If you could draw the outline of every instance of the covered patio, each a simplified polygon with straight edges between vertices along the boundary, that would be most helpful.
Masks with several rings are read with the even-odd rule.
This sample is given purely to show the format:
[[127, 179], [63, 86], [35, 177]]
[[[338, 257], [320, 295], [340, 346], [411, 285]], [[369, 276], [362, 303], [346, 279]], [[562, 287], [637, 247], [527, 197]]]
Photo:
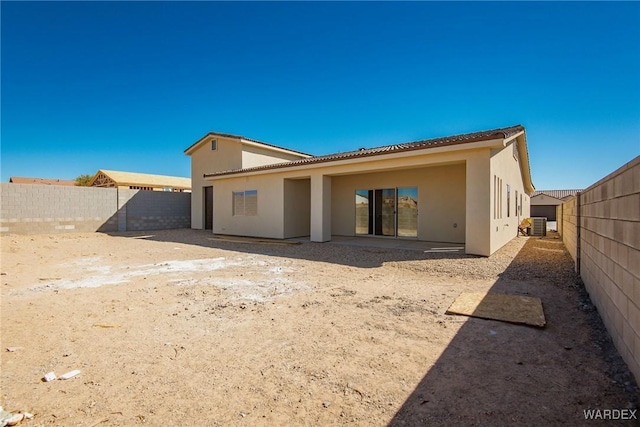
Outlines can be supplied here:
[[[422, 241], [411, 239], [402, 239], [381, 237], [347, 236], [339, 236], [333, 235], [330, 241], [324, 243], [327, 244], [385, 249], [393, 249], [419, 251], [426, 253], [454, 253], [465, 254], [465, 244]], [[286, 239], [289, 241], [310, 242], [309, 237]]]

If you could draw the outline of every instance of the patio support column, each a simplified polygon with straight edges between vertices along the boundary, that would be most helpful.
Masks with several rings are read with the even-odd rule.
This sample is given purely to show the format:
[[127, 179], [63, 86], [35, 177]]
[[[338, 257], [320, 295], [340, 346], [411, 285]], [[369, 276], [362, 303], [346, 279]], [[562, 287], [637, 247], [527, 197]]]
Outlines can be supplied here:
[[331, 177], [320, 174], [311, 175], [311, 200], [310, 225], [311, 231], [310, 240], [314, 242], [325, 242], [331, 240]]
[[491, 192], [493, 187], [490, 166], [489, 150], [482, 150], [473, 155], [469, 156], [466, 161], [466, 207], [465, 250], [466, 254], [471, 254], [485, 256], [491, 255], [492, 214], [492, 197]]

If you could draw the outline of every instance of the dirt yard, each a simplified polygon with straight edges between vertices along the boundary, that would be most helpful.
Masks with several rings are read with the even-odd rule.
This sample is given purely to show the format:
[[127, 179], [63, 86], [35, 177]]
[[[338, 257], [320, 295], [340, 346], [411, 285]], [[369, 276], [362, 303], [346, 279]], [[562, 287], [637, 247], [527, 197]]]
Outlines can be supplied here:
[[[343, 425], [597, 425], [603, 421], [585, 422], [583, 410], [638, 408], [637, 386], [613, 347], [596, 312], [572, 272], [570, 259], [559, 239], [517, 238], [489, 259], [464, 255], [307, 243], [299, 245], [252, 244], [215, 241], [207, 231], [173, 230], [147, 233], [2, 236], [1, 406], [12, 412], [27, 411], [36, 415], [21, 425], [116, 426]], [[548, 323], [544, 329], [443, 314], [461, 291], [491, 291], [540, 297]], [[81, 374], [69, 380], [41, 381], [50, 370], [58, 375], [79, 368]]]

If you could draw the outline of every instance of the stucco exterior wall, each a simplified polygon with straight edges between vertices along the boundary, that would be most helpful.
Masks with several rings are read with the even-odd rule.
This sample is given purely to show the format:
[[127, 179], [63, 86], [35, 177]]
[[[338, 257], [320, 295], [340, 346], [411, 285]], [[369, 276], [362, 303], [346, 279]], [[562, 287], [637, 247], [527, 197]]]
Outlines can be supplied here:
[[[383, 172], [392, 174], [406, 169], [425, 168], [425, 165], [440, 166], [463, 163], [465, 158], [469, 155], [469, 151], [441, 153], [437, 152], [426, 155], [404, 154], [392, 159], [359, 159], [355, 161], [326, 165], [321, 164], [313, 168], [288, 169], [269, 173], [251, 173], [244, 176], [224, 176], [215, 178], [208, 183], [214, 187], [214, 224], [213, 229], [214, 233], [262, 237], [284, 238], [284, 180], [305, 178], [311, 180], [311, 227], [312, 241], [327, 241], [334, 232], [333, 227], [332, 214], [334, 182], [344, 176]], [[233, 216], [231, 203], [232, 191], [258, 190], [258, 216], [245, 218]], [[321, 212], [313, 212], [314, 203], [320, 207]], [[349, 198], [349, 209], [353, 204], [353, 193]], [[477, 217], [471, 219], [473, 226], [477, 225]], [[318, 196], [314, 198], [314, 187]]]
[[[284, 238], [284, 180], [281, 174], [262, 177], [258, 176], [219, 180], [214, 183], [213, 198], [213, 233], [270, 238]], [[233, 214], [233, 192], [247, 191], [250, 190], [257, 190], [257, 216], [239, 216]]]
[[0, 188], [0, 232], [6, 233], [27, 234], [73, 232], [109, 232], [133, 230], [147, 230], [173, 228], [187, 228], [190, 224], [190, 193], [155, 192], [151, 191], [108, 188], [58, 186], [49, 185], [1, 183]]
[[564, 202], [562, 200], [543, 194], [539, 194], [531, 198], [530, 203], [532, 206], [543, 205], [553, 205], [555, 206], [560, 205]]
[[[545, 194], [538, 194], [530, 199], [531, 208], [530, 217], [547, 217], [547, 229], [554, 229], [558, 232], [561, 227], [560, 217], [558, 214], [564, 201]], [[554, 222], [556, 226], [553, 226]]]
[[284, 238], [288, 238], [306, 236], [310, 236], [310, 221], [311, 199], [311, 183], [310, 179], [284, 179]]
[[[191, 228], [198, 229], [204, 229], [204, 195], [203, 188], [212, 184], [204, 179], [204, 174], [219, 171], [242, 168], [242, 155], [241, 144], [236, 140], [229, 138], [215, 137], [208, 137], [191, 155], [191, 177], [192, 181], [191, 216]], [[211, 142], [214, 138], [217, 142], [217, 150], [211, 150]]]
[[[204, 180], [204, 175], [216, 172], [274, 164], [302, 158], [302, 155], [291, 154], [277, 150], [245, 144], [238, 138], [223, 137], [215, 135], [211, 135], [204, 139], [199, 147], [191, 153], [192, 198], [191, 203], [191, 228], [198, 229], [203, 229], [205, 225], [204, 217], [205, 213], [204, 201], [205, 197], [203, 188], [212, 185], [211, 181]], [[211, 142], [214, 138], [217, 142], [217, 150], [211, 150]]]
[[418, 187], [418, 239], [430, 241], [464, 243], [465, 239], [465, 190], [466, 172], [464, 163], [425, 168], [336, 176], [332, 180], [332, 233], [336, 235], [355, 236], [355, 191], [360, 190], [405, 187]]
[[[366, 157], [293, 167], [279, 170], [244, 172], [240, 174], [214, 177], [209, 181], [214, 189], [214, 233], [281, 238], [285, 236], [284, 179], [311, 179], [311, 241], [329, 241], [332, 234], [354, 235], [354, 189], [414, 186], [420, 177], [402, 176], [407, 171], [423, 170], [434, 175], [423, 184], [418, 183], [420, 198], [440, 199], [438, 209], [428, 202], [422, 206], [427, 210], [418, 214], [426, 221], [419, 226], [420, 239], [443, 241], [465, 242], [465, 251], [470, 254], [488, 256], [515, 237], [519, 220], [529, 216], [529, 197], [524, 193], [521, 172], [510, 147], [491, 152], [501, 143], [500, 139], [482, 142], [472, 147], [438, 147], [423, 153], [405, 152], [373, 158]], [[511, 216], [506, 218], [506, 194], [503, 203], [504, 219], [497, 221], [492, 219], [493, 190], [492, 186], [494, 171], [502, 176], [504, 186], [509, 183], [512, 189]], [[233, 217], [232, 212], [232, 191], [258, 190], [258, 215], [251, 217]], [[515, 190], [523, 195], [522, 214], [519, 218], [515, 213]], [[369, 174], [366, 180], [361, 178]]]
[[576, 227], [575, 214], [577, 197], [563, 204], [563, 239], [574, 260], [579, 257], [579, 273], [592, 300], [596, 306], [619, 352], [637, 379], [640, 379], [640, 156], [583, 191], [579, 197], [580, 213], [579, 250], [576, 250]]
[[492, 201], [491, 196], [491, 177], [490, 150], [476, 150], [468, 155], [466, 162], [466, 231], [465, 252], [471, 254], [486, 256], [491, 254], [490, 232], [491, 220], [491, 206]]
[[242, 168], [248, 168], [255, 167], [290, 161], [299, 159], [303, 156], [294, 155], [245, 144], [242, 145]]
[[319, 171], [315, 171], [310, 177], [311, 183], [311, 212], [310, 225], [311, 231], [310, 240], [314, 242], [323, 242], [330, 241], [332, 236], [331, 221], [331, 204], [332, 176], [324, 174]]
[[[512, 141], [504, 148], [491, 150], [491, 160], [490, 181], [488, 186], [491, 190], [491, 202], [490, 209], [491, 215], [490, 239], [491, 245], [489, 253], [493, 253], [517, 236], [517, 228], [522, 219], [530, 217], [530, 198], [525, 192], [519, 161], [513, 155]], [[493, 183], [494, 175], [501, 180], [502, 200], [497, 202], [497, 206], [502, 212], [501, 218], [494, 217], [494, 199], [496, 195], [493, 189]], [[516, 209], [516, 191], [518, 195], [518, 206], [520, 202], [520, 195], [522, 195], [522, 215]], [[510, 200], [508, 200], [507, 185], [510, 185]]]

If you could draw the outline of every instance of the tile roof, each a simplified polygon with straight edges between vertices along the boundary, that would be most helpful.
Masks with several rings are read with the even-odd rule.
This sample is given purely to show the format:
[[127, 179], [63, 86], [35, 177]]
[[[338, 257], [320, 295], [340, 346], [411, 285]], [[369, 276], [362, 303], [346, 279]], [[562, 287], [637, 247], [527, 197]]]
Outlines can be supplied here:
[[50, 179], [42, 178], [17, 177], [10, 177], [9, 182], [17, 184], [33, 184], [56, 185], [71, 186], [75, 186], [76, 184], [75, 180]]
[[203, 175], [206, 177], [210, 177], [248, 172], [258, 171], [299, 166], [318, 163], [342, 160], [401, 152], [425, 149], [498, 139], [505, 139], [524, 131], [523, 125], [516, 125], [510, 127], [438, 138], [417, 141], [346, 152], [342, 152], [321, 156], [315, 156], [303, 159], [287, 162], [242, 169], [229, 170]]
[[584, 191], [580, 189], [570, 189], [568, 190], [539, 190], [534, 192], [531, 196], [532, 197], [542, 194], [558, 199], [562, 199], [574, 196], [579, 192]]

